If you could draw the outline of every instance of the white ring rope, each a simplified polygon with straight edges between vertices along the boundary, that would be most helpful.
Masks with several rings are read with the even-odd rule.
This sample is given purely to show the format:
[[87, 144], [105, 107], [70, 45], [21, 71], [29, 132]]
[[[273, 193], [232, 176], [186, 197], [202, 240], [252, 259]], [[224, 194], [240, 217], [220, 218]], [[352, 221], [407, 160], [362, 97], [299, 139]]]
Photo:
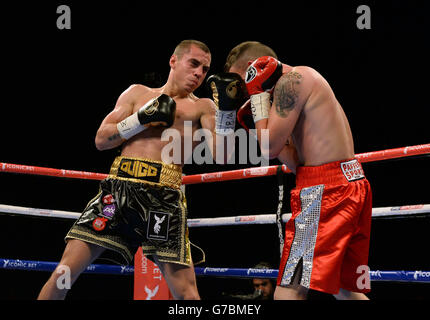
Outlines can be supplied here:
[[[248, 215], [227, 217], [207, 218], [188, 219], [188, 226], [192, 227], [227, 226], [236, 225], [263, 224], [276, 224], [276, 214], [257, 214], [255, 215]], [[76, 219], [80, 217], [81, 213], [57, 210], [32, 208], [0, 204], [0, 213], [47, 217], [48, 218], [57, 218]], [[425, 214], [430, 214], [430, 204], [420, 204], [416, 205], [412, 205], [388, 207], [372, 208], [372, 218], [391, 217], [396, 217]], [[282, 221], [285, 223], [291, 218], [291, 213], [282, 214]]]

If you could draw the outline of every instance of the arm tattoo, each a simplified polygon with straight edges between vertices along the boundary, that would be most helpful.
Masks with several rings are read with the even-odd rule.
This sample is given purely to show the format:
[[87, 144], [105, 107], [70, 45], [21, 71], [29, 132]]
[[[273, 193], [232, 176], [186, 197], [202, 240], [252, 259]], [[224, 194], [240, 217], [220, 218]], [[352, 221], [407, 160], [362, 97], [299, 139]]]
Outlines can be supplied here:
[[296, 72], [289, 72], [281, 77], [278, 82], [275, 88], [274, 95], [276, 111], [279, 116], [283, 118], [286, 118], [291, 110], [293, 109], [298, 98], [299, 92], [299, 85], [301, 84], [303, 77], [300, 73]]
[[108, 138], [109, 141], [113, 141], [121, 137], [119, 133], [117, 133], [109, 137]]

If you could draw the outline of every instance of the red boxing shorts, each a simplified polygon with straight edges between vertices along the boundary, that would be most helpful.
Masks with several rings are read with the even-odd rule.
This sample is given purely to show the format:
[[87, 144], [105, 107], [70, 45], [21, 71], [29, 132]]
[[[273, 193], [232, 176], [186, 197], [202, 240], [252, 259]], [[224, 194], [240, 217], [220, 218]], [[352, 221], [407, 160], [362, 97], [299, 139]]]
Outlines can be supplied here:
[[363, 276], [360, 266], [367, 266], [368, 258], [372, 209], [372, 194], [370, 185], [364, 175], [361, 165], [357, 159], [338, 161], [314, 167], [298, 167], [296, 175], [296, 187], [291, 192], [291, 204], [292, 216], [286, 225], [284, 245], [277, 282], [278, 286], [287, 286], [291, 284], [298, 264], [302, 262], [302, 272], [299, 284], [307, 288], [333, 294], [338, 294], [340, 288], [355, 292], [370, 292], [370, 285], [364, 286], [360, 280]]

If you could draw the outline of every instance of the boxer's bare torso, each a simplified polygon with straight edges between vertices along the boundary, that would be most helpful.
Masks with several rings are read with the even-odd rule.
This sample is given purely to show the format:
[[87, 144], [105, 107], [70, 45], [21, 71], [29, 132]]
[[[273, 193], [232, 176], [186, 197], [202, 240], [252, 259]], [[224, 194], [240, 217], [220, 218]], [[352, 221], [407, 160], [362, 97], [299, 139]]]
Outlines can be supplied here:
[[[267, 122], [267, 127], [270, 131], [270, 153], [294, 168], [299, 165], [310, 166], [316, 166], [330, 162], [348, 159], [354, 157], [354, 147], [352, 135], [348, 121], [342, 108], [328, 83], [318, 72], [311, 68], [302, 66], [294, 67], [283, 65], [283, 75], [278, 81], [275, 87], [272, 107], [270, 111], [270, 116]], [[284, 144], [292, 138], [292, 146]]]
[[[299, 116], [292, 132], [292, 137], [297, 151], [299, 163], [306, 166], [314, 166], [334, 161], [342, 160], [354, 157], [354, 145], [351, 130], [348, 121], [342, 108], [335, 96], [330, 86], [324, 78], [316, 71], [308, 67], [295, 67], [291, 72], [291, 77], [293, 81], [299, 80], [301, 83], [294, 86], [299, 96], [298, 101], [303, 101], [303, 105]], [[280, 116], [284, 116], [286, 107], [282, 110], [278, 106], [277, 111]]]
[[[184, 120], [189, 122], [192, 133], [202, 127], [200, 120], [203, 116], [213, 114], [212, 104], [206, 99], [200, 99], [191, 94], [184, 98], [172, 96], [176, 103], [176, 112], [174, 124], [169, 128], [177, 130], [180, 135], [181, 139], [180, 143], [181, 147], [181, 163], [174, 164], [184, 164], [183, 156], [184, 152], [183, 148], [184, 144]], [[162, 127], [154, 126], [143, 131], [125, 142], [124, 142], [121, 155], [132, 157], [144, 158], [161, 161], [161, 151], [170, 141], [161, 141], [160, 137], [166, 128]], [[154, 89], [139, 85], [134, 85], [130, 90], [130, 94], [128, 99], [131, 99], [131, 105], [134, 107], [132, 113], [137, 112], [139, 108], [153, 98], [165, 92], [163, 88], [158, 88]], [[194, 147], [199, 142], [192, 142]], [[186, 138], [192, 140], [192, 136]]]

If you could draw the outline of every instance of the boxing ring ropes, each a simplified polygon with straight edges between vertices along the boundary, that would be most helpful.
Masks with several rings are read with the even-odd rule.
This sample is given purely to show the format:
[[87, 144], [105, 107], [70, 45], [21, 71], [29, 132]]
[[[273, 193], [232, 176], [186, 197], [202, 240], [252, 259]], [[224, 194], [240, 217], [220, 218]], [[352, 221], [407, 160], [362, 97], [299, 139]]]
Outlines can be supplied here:
[[[226, 181], [271, 176], [276, 175], [280, 169], [285, 173], [292, 173], [284, 164], [264, 167], [254, 167], [243, 169], [202, 174], [183, 176], [182, 185]], [[106, 178], [107, 174], [14, 164], [0, 162], [0, 172], [49, 176], [65, 178], [100, 180]], [[234, 226], [254, 224], [277, 224], [277, 214], [271, 214], [254, 215], [195, 219], [188, 219], [188, 227], [203, 227]], [[196, 276], [234, 277], [239, 278], [276, 278], [279, 270], [273, 269], [233, 268], [205, 267], [195, 267]], [[430, 144], [417, 145], [358, 154], [355, 156], [361, 163], [415, 156], [428, 156], [430, 152]], [[428, 271], [416, 270], [398, 270], [390, 271], [370, 270], [370, 281], [393, 281], [430, 283], [430, 268]], [[54, 218], [77, 219], [82, 213], [57, 210], [22, 207], [0, 204], [0, 213], [16, 215], [27, 215]], [[430, 215], [430, 203], [390, 207], [372, 208], [372, 218], [385, 217], [410, 217], [416, 215]], [[59, 262], [36, 261], [0, 258], [0, 268], [14, 270], [43, 271], [53, 272]], [[103, 264], [93, 264], [87, 267], [85, 273], [120, 275], [134, 275], [134, 266], [107, 265]], [[288, 213], [281, 216], [281, 220], [284, 224], [292, 215]]]

